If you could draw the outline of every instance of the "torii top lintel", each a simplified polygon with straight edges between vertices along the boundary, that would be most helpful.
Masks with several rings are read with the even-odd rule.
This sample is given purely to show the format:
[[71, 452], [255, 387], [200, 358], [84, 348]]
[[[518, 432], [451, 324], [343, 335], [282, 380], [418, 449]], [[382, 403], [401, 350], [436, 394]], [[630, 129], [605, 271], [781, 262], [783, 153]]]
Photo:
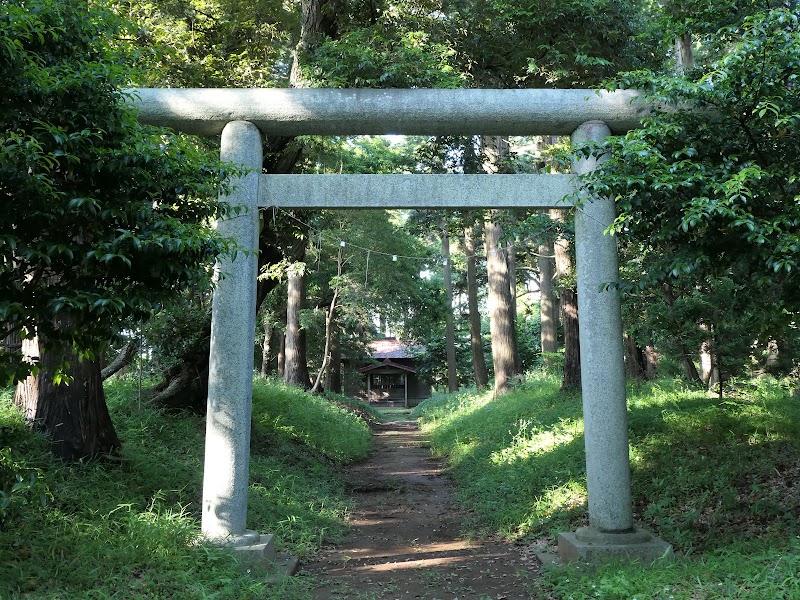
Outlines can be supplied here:
[[227, 123], [234, 121], [251, 121], [266, 135], [347, 135], [370, 134], [445, 135], [569, 135], [586, 121], [604, 121], [615, 135], [639, 127], [642, 119], [649, 114], [649, 106], [639, 99], [639, 93], [633, 90], [549, 89], [286, 89], [135, 88], [126, 91], [130, 94], [129, 101], [139, 109], [141, 121], [199, 135], [218, 135]]

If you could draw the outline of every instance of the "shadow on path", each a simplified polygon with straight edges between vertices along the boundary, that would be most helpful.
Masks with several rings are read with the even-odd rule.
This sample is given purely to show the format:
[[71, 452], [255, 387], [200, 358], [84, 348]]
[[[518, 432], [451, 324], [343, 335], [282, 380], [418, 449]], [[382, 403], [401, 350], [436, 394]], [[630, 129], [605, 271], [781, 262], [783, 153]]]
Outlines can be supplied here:
[[451, 502], [449, 481], [443, 476], [440, 460], [431, 457], [415, 421], [399, 421], [376, 426], [374, 437], [374, 450], [367, 460], [349, 469], [348, 479], [356, 507], [350, 519], [352, 531], [342, 544], [322, 550], [315, 560], [303, 566], [302, 574], [314, 575], [319, 583], [314, 596], [318, 600], [338, 599], [367, 600], [417, 598], [431, 600], [521, 600], [548, 598], [548, 594], [534, 591], [540, 589], [537, 561], [522, 559], [521, 548], [508, 544], [466, 539], [460, 535], [461, 516]]

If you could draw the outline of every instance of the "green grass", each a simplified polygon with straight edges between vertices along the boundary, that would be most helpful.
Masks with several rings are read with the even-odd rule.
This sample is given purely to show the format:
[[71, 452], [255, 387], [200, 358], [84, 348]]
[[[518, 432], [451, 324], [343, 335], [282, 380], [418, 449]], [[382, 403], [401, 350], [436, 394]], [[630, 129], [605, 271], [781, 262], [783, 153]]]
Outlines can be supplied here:
[[[308, 598], [310, 582], [301, 578], [279, 579], [267, 584], [243, 570], [231, 554], [198, 542], [204, 427], [203, 418], [188, 414], [169, 416], [145, 404], [139, 411], [133, 382], [118, 379], [107, 386], [108, 403], [123, 446], [121, 465], [96, 462], [68, 466], [50, 458], [45, 439], [28, 431], [5, 391], [0, 399], [0, 448], [10, 449], [0, 456], [0, 473], [38, 471], [51, 497], [44, 508], [34, 493], [0, 529], [0, 598], [58, 599], [63, 598], [189, 598], [278, 598], [285, 600]], [[257, 382], [254, 393], [254, 433], [252, 446], [248, 528], [278, 534], [281, 550], [305, 556], [315, 552], [321, 543], [337, 538], [343, 531], [342, 523], [350, 508], [336, 466], [361, 458], [370, 448], [370, 432], [362, 421], [340, 407], [310, 395], [265, 382]]]
[[[635, 520], [673, 544], [678, 555], [674, 561], [655, 565], [608, 565], [588, 573], [576, 567], [546, 570], [547, 579], [562, 598], [767, 598], [800, 597], [798, 583], [800, 520], [800, 404], [779, 381], [764, 379], [739, 384], [734, 394], [722, 401], [667, 379], [629, 389], [630, 444]], [[417, 411], [437, 453], [447, 456], [458, 488], [458, 499], [471, 510], [467, 525], [471, 530], [531, 541], [553, 541], [558, 531], [570, 531], [586, 523], [586, 500], [583, 430], [579, 396], [560, 394], [557, 380], [541, 375], [500, 399], [474, 393], [433, 397]]]
[[390, 407], [379, 407], [375, 409], [382, 422], [386, 422], [403, 421], [414, 420], [414, 417], [412, 417], [413, 409]]
[[341, 394], [326, 391], [325, 396], [331, 401], [362, 417], [363, 420], [369, 423], [375, 423], [380, 421], [381, 416], [375, 407], [361, 400]]

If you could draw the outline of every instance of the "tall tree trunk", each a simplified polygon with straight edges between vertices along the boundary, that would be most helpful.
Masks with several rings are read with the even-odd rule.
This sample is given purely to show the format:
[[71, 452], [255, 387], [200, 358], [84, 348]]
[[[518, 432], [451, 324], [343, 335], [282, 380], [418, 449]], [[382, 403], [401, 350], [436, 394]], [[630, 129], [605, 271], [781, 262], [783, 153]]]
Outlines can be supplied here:
[[676, 39], [674, 46], [675, 59], [676, 63], [676, 70], [679, 75], [683, 75], [695, 68], [695, 61], [692, 37], [691, 33], [687, 32]]
[[514, 372], [519, 375], [523, 373], [522, 364], [519, 352], [519, 348], [516, 342], [517, 307], [517, 278], [516, 255], [516, 249], [511, 241], [507, 241], [505, 245], [505, 255], [508, 267], [508, 273], [509, 287], [508, 292], [509, 296], [510, 310], [514, 320], [515, 328], [515, 342], [513, 347], [514, 359]]
[[516, 249], [511, 241], [507, 241], [505, 245], [507, 264], [508, 262], [509, 282], [509, 292], [512, 312], [516, 317], [517, 313], [517, 276], [516, 253]]
[[515, 353], [516, 339], [515, 324], [510, 302], [508, 270], [504, 249], [500, 246], [501, 230], [494, 220], [496, 213], [489, 211], [484, 227], [484, 240], [487, 258], [488, 294], [488, 308], [489, 312], [495, 385], [495, 395], [500, 395], [509, 391], [511, 380], [516, 374]]
[[[517, 350], [515, 319], [510, 291], [511, 285], [507, 258], [505, 250], [501, 245], [502, 231], [499, 221], [500, 216], [498, 211], [488, 211], [484, 222], [484, 241], [487, 258], [488, 301], [495, 382], [495, 395], [501, 395], [509, 390], [511, 379], [516, 375], [519, 362]], [[497, 174], [503, 170], [503, 163], [508, 155], [508, 139], [501, 136], [482, 136], [481, 145], [483, 153], [482, 162], [483, 171], [488, 174]]]
[[268, 311], [264, 311], [262, 315], [263, 336], [262, 357], [260, 371], [261, 375], [265, 377], [269, 375], [273, 370], [272, 366], [274, 350], [274, 338], [275, 328], [272, 323]]
[[286, 337], [285, 329], [279, 336], [279, 347], [277, 359], [277, 376], [281, 379], [285, 379], [285, 367], [286, 363], [285, 359]]
[[488, 374], [483, 350], [482, 337], [481, 317], [478, 305], [475, 244], [472, 226], [467, 226], [464, 231], [464, 244], [467, 257], [467, 289], [471, 348], [476, 387], [479, 390], [486, 388], [488, 384]]
[[450, 251], [449, 232], [447, 226], [446, 220], [442, 219], [441, 227], [442, 231], [441, 238], [442, 253], [444, 261], [444, 279], [445, 295], [447, 304], [446, 315], [446, 349], [448, 380], [448, 388], [449, 392], [454, 392], [458, 391], [459, 387], [456, 364], [455, 341], [455, 333], [453, 309], [453, 297], [452, 274], [450, 259]]
[[321, 391], [322, 382], [325, 376], [330, 363], [335, 310], [340, 291], [339, 282], [341, 280], [343, 269], [343, 247], [340, 246], [338, 251], [337, 260], [337, 278], [332, 299], [326, 314], [325, 329], [325, 338], [322, 363], [313, 385], [311, 391], [315, 393]]
[[330, 365], [327, 371], [327, 375], [325, 385], [328, 390], [334, 393], [342, 394], [342, 380], [341, 371], [342, 367], [341, 363], [342, 357], [341, 348], [339, 343], [338, 336], [334, 334], [331, 341]]
[[121, 445], [108, 411], [102, 384], [100, 363], [96, 361], [80, 360], [73, 354], [65, 355], [64, 360], [70, 364], [65, 373], [72, 379], [69, 384], [64, 383], [56, 384], [53, 379], [61, 358], [44, 352], [40, 354], [40, 345], [37, 338], [23, 342], [23, 352], [27, 358], [39, 357], [39, 373], [35, 376], [31, 376], [17, 385], [15, 401], [22, 409], [26, 419], [34, 428], [47, 433], [52, 451], [59, 458], [69, 461], [94, 458], [115, 453], [120, 449]]
[[[562, 389], [579, 388], [581, 382], [580, 359], [579, 317], [578, 313], [577, 290], [574, 283], [566, 284], [565, 281], [570, 281], [573, 268], [568, 242], [562, 238], [554, 243], [556, 270], [556, 275], [561, 289], [560, 300], [564, 342], [564, 362], [562, 384]], [[558, 219], [563, 219], [563, 212], [559, 211], [551, 211], [551, 217]]]
[[558, 351], [557, 328], [558, 318], [556, 301], [553, 284], [555, 269], [554, 246], [552, 240], [544, 240], [538, 247], [538, 255], [540, 299], [541, 335], [541, 345], [544, 367], [550, 366], [552, 362], [552, 355]]
[[307, 87], [308, 83], [302, 75], [300, 60], [303, 54], [313, 51], [317, 45], [320, 34], [324, 33], [331, 37], [336, 37], [335, 21], [327, 16], [324, 9], [329, 0], [301, 0], [301, 25], [300, 36], [293, 53], [293, 58], [290, 70], [290, 87], [300, 88]]
[[562, 381], [562, 388], [566, 389], [579, 387], [581, 382], [580, 359], [579, 318], [578, 312], [577, 293], [573, 287], [562, 290], [560, 303], [562, 314], [565, 353], [564, 358], [564, 369]]
[[305, 300], [305, 285], [304, 268], [292, 269], [287, 280], [287, 317], [285, 351], [285, 366], [284, 379], [286, 383], [307, 389], [308, 385], [307, 368], [303, 354], [301, 335], [300, 313]]

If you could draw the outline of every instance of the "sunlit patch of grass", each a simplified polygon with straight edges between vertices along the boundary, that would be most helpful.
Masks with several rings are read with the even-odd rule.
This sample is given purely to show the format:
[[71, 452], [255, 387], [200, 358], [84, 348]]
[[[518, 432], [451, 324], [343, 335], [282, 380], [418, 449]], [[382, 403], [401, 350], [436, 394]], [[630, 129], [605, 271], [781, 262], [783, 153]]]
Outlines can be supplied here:
[[[0, 394], [0, 447], [12, 448], [15, 469], [38, 469], [50, 496], [46, 506], [29, 502], [22, 513], [0, 527], [0, 598], [41, 600], [85, 598], [222, 598], [299, 600], [310, 598], [309, 580], [249, 576], [230, 552], [204, 544], [198, 537], [201, 500], [204, 420], [196, 414], [167, 414], [136, 400], [136, 384], [130, 380], [116, 379], [107, 383], [108, 404], [123, 447], [121, 462], [64, 464], [50, 457], [45, 438], [29, 431], [11, 401], [10, 390]], [[342, 532], [350, 504], [345, 498], [343, 481], [331, 464], [355, 460], [369, 451], [369, 430], [361, 420], [349, 412], [322, 399], [300, 393], [282, 396], [285, 408], [258, 397], [254, 405], [255, 433], [251, 463], [247, 527], [277, 535], [282, 550], [306, 556]], [[326, 435], [326, 428], [336, 432], [336, 437]], [[255, 395], [271, 393], [261, 388]], [[278, 422], [280, 427], [260, 426]]]
[[[787, 383], [765, 378], [735, 383], [734, 391], [721, 401], [704, 390], [688, 388], [678, 381], [664, 380], [628, 387], [631, 470], [635, 520], [671, 543], [677, 551], [676, 560], [649, 565], [611, 564], [587, 571], [579, 566], [547, 570], [546, 578], [563, 598], [800, 598], [800, 520], [800, 403], [790, 395]], [[556, 532], [573, 530], [586, 522], [585, 465], [579, 397], [562, 395], [553, 379], [533, 377], [520, 389], [495, 400], [468, 394], [455, 400], [437, 399], [429, 419], [424, 406], [421, 418], [437, 450], [447, 457], [459, 489], [458, 497], [468, 510], [467, 526], [477, 531], [554, 542]]]
[[535, 455], [545, 454], [564, 444], [570, 443], [583, 432], [583, 424], [582, 419], [563, 419], [558, 423], [546, 428], [531, 418], [519, 420], [509, 432], [512, 437], [511, 443], [506, 447], [492, 453], [492, 462], [497, 464], [504, 463], [512, 463], [518, 460], [524, 460]]
[[576, 508], [585, 502], [585, 470], [581, 454], [573, 449], [583, 447], [582, 421], [574, 415], [579, 401], [575, 396], [561, 396], [557, 379], [543, 376], [499, 398], [493, 398], [491, 392], [462, 394], [435, 398], [420, 410], [423, 429], [429, 433], [434, 450], [446, 456], [459, 485], [458, 498], [470, 511], [467, 526], [475, 530], [496, 532], [508, 537], [525, 536], [537, 527], [554, 533], [573, 522], [578, 523], [582, 517]]
[[258, 378], [253, 384], [253, 407], [256, 432], [268, 443], [270, 436], [288, 437], [299, 441], [339, 464], [345, 464], [365, 457], [371, 449], [371, 433], [366, 423], [354, 413], [324, 397], [312, 395], [282, 383]]

